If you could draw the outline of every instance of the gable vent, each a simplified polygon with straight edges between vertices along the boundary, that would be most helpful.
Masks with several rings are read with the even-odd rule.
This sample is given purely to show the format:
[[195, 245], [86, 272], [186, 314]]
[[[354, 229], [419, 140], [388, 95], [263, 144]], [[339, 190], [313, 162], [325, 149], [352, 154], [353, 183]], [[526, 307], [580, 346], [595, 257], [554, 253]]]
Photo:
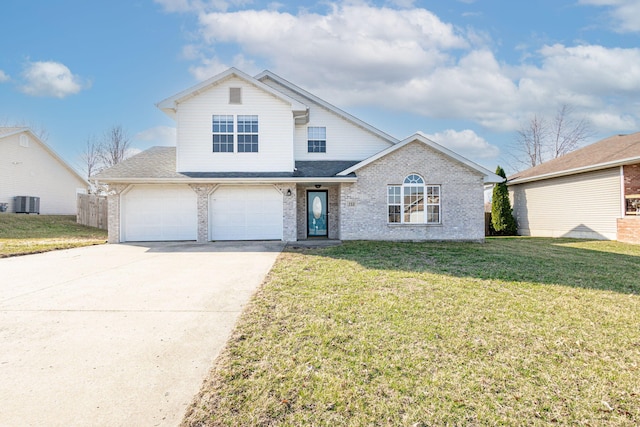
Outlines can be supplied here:
[[29, 147], [29, 139], [27, 135], [21, 134], [19, 140], [19, 145], [26, 148]]
[[241, 88], [234, 87], [230, 87], [232, 88], [229, 88], [229, 103], [232, 104], [241, 104]]

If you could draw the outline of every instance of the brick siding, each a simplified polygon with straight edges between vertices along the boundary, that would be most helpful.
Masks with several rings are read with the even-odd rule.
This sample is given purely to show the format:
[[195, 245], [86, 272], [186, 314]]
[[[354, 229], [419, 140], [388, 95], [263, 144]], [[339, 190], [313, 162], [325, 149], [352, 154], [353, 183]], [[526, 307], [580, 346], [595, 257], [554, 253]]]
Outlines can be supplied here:
[[[445, 240], [484, 241], [484, 195], [482, 175], [419, 142], [413, 142], [357, 171], [358, 181], [354, 183], [342, 184], [339, 218], [341, 240]], [[441, 225], [418, 225], [388, 224], [387, 185], [401, 185], [407, 175], [413, 173], [420, 174], [427, 184], [441, 185]]]
[[634, 194], [640, 194], [640, 164], [636, 164], [632, 165], [625, 165], [623, 171], [624, 175], [625, 195]]
[[617, 221], [617, 240], [620, 242], [627, 243], [640, 244], [640, 217], [633, 217], [629, 216], [631, 217], [619, 218]]

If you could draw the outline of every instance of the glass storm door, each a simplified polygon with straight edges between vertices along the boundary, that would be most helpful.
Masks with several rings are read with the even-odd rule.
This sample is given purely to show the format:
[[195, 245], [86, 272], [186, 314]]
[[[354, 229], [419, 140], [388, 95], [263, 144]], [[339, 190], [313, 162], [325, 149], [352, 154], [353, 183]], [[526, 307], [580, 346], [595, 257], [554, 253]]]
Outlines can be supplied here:
[[308, 231], [307, 233], [308, 237], [328, 237], [327, 205], [327, 191], [307, 191], [307, 217]]

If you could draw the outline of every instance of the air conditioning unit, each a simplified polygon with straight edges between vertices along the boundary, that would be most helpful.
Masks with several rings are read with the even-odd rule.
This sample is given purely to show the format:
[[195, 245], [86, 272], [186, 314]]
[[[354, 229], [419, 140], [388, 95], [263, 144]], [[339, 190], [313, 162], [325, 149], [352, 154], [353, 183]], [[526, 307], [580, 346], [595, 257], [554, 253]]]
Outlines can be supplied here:
[[40, 202], [40, 197], [22, 196], [15, 196], [15, 213], [32, 213], [39, 214]]

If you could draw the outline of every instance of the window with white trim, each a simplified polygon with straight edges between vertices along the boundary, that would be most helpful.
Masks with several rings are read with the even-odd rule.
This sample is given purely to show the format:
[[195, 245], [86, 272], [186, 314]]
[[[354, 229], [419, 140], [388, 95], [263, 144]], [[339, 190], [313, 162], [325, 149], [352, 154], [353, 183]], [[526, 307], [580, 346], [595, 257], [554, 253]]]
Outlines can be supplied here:
[[410, 174], [404, 180], [402, 185], [388, 185], [387, 190], [388, 218], [388, 223], [405, 224], [438, 224], [441, 222], [440, 213], [440, 185], [425, 185], [424, 179], [420, 175], [414, 174]]
[[237, 115], [238, 148], [238, 152], [258, 152], [258, 115]]
[[238, 153], [245, 152], [258, 152], [258, 144], [259, 140], [258, 131], [258, 115], [239, 115], [235, 117], [232, 115], [212, 115], [213, 152], [219, 152], [232, 153], [236, 150]]
[[311, 127], [311, 126], [307, 128], [308, 130], [308, 153], [326, 153], [326, 127]]
[[213, 152], [234, 152], [234, 115], [213, 115], [212, 120], [213, 146]]

